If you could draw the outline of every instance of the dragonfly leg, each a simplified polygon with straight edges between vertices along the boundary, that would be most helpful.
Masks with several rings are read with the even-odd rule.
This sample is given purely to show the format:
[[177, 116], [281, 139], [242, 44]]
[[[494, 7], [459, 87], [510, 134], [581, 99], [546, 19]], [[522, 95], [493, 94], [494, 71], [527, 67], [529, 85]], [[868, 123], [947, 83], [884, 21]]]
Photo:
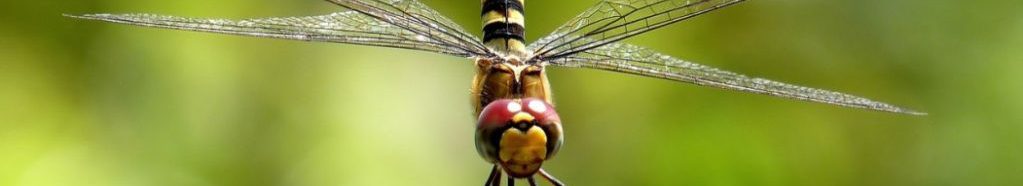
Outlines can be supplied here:
[[512, 177], [510, 175], [507, 179], [508, 186], [514, 186], [515, 184], [514, 180], [515, 181], [516, 180]]
[[484, 185], [485, 186], [499, 186], [500, 182], [501, 173], [497, 165], [494, 165], [491, 171], [489, 176]]
[[547, 180], [552, 184], [556, 186], [564, 186], [564, 184], [563, 183], [552, 176], [543, 169], [540, 169], [539, 172], [543, 178], [544, 177]]
[[528, 182], [530, 186], [536, 186], [535, 179], [531, 176], [527, 178]]
[[495, 175], [495, 178], [491, 184], [491, 186], [501, 186], [501, 180], [502, 174], [503, 173], [499, 172]]

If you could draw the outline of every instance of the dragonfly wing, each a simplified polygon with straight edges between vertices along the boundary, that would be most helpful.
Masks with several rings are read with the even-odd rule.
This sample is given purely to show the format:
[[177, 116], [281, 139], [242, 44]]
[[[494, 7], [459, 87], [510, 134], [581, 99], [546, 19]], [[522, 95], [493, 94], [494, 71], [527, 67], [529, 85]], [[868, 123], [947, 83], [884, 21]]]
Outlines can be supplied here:
[[528, 48], [534, 52], [534, 59], [551, 59], [563, 57], [612, 43], [643, 33], [653, 30], [744, 1], [746, 0], [605, 0], [590, 8], [557, 29], [551, 34], [531, 44]]
[[643, 76], [660, 78], [706, 86], [768, 95], [830, 104], [842, 106], [898, 113], [918, 115], [924, 115], [925, 113], [915, 111], [864, 98], [842, 93], [788, 84], [765, 79], [750, 77], [682, 60], [647, 49], [633, 45], [617, 43], [607, 45], [547, 62], [552, 65], [566, 67], [579, 67], [596, 69], [633, 74]]
[[431, 8], [416, 0], [326, 0], [342, 7], [359, 12], [363, 14], [405, 29], [423, 36], [430, 38], [441, 38], [446, 41], [457, 44], [478, 52], [482, 56], [492, 57], [495, 54], [488, 48], [476, 37], [468, 33], [460, 26]]
[[[413, 17], [418, 19], [421, 14], [410, 12], [407, 19], [385, 19], [379, 16], [362, 11], [350, 9], [344, 11], [322, 16], [268, 18], [237, 20], [194, 18], [147, 14], [104, 14], [66, 15], [70, 17], [152, 27], [260, 37], [310, 41], [330, 42], [409, 49], [440, 53], [463, 57], [487, 56], [491, 53], [477, 40], [446, 19], [434, 13], [430, 20], [412, 21]], [[440, 29], [434, 28], [442, 22], [457, 29]], [[425, 10], [420, 11], [433, 11], [423, 6]]]

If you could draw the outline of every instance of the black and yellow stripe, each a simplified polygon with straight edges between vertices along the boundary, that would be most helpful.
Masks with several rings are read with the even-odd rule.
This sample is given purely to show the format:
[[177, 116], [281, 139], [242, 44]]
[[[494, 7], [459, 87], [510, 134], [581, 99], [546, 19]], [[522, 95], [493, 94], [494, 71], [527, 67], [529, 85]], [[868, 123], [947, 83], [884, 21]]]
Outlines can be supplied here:
[[481, 15], [483, 22], [483, 31], [484, 35], [483, 40], [486, 44], [493, 49], [512, 55], [518, 55], [521, 57], [526, 54], [525, 43], [524, 4], [524, 0], [482, 0], [482, 8]]

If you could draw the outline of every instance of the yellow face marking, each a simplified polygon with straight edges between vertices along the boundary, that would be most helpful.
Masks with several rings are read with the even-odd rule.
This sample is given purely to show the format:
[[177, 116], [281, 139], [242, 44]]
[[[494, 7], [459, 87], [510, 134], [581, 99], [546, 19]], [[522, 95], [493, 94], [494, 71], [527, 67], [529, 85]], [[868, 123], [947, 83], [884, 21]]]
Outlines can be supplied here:
[[[517, 114], [513, 116], [512, 121], [513, 123], [528, 122], [533, 121], [535, 118], [531, 115], [527, 113], [517, 113]], [[517, 103], [516, 105], [518, 105]], [[521, 109], [521, 106], [520, 107]]]
[[501, 162], [506, 162], [507, 164], [518, 165], [538, 164], [546, 159], [547, 149], [546, 148], [547, 139], [545, 134], [541, 128], [537, 126], [533, 126], [526, 131], [521, 131], [516, 128], [510, 128], [503, 133], [499, 146], [499, 158]]

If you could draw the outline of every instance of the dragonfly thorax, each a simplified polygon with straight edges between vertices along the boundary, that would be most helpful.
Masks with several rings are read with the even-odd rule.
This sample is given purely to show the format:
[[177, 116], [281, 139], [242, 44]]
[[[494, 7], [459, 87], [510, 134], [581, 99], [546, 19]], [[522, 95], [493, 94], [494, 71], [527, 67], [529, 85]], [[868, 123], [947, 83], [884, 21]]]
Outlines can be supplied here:
[[482, 108], [486, 106], [495, 100], [504, 99], [536, 98], [551, 103], [550, 85], [545, 72], [545, 66], [542, 64], [536, 64], [528, 63], [515, 59], [509, 60], [486, 58], [480, 58], [475, 61], [476, 65], [476, 74], [473, 81], [471, 96], [471, 100], [474, 107], [475, 114], [479, 114]]
[[497, 63], [507, 63], [518, 64], [533, 63], [529, 60], [533, 56], [533, 52], [530, 52], [524, 49], [519, 49], [511, 50], [494, 48], [488, 46], [488, 49], [493, 52], [493, 56], [488, 59]]

